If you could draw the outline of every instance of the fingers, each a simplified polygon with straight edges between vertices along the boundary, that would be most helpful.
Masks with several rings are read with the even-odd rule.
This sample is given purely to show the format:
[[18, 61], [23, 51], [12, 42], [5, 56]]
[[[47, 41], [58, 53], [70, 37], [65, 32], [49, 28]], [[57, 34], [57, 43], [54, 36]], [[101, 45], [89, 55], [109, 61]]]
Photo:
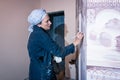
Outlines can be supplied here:
[[76, 35], [75, 39], [73, 43], [75, 46], [76, 46], [81, 43], [81, 41], [83, 37], [84, 36], [82, 32], [78, 32]]
[[82, 39], [84, 35], [83, 34], [82, 32], [78, 32], [76, 36], [78, 39]]

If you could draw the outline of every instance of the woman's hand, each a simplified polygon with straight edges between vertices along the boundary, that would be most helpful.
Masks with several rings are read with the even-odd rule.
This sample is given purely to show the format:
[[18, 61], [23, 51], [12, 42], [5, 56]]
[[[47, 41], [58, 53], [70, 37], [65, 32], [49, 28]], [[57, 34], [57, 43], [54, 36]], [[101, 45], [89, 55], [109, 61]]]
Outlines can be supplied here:
[[78, 32], [76, 35], [76, 36], [73, 42], [74, 46], [76, 46], [81, 43], [82, 40], [84, 35], [83, 34], [82, 32]]

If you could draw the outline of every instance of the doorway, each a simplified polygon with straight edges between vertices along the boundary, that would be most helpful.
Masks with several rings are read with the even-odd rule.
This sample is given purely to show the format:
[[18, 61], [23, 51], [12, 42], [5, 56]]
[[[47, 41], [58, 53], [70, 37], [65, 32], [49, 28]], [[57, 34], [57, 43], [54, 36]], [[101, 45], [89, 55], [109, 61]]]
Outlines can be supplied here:
[[50, 19], [52, 23], [51, 28], [49, 32], [54, 41], [61, 47], [64, 47], [65, 46], [64, 35], [64, 11], [59, 11], [57, 12], [53, 12], [49, 13]]
[[[50, 20], [52, 23], [51, 28], [49, 32], [53, 40], [57, 43], [59, 47], [64, 48], [65, 44], [64, 33], [64, 11], [57, 11], [59, 12], [55, 12], [49, 13], [50, 19]], [[62, 59], [62, 62], [58, 63], [58, 65], [57, 66], [59, 67], [57, 67], [53, 66], [56, 68], [54, 69], [56, 73], [57, 79], [62, 80], [60, 79], [64, 79], [65, 75], [65, 59]], [[57, 72], [58, 71], [60, 72]]]

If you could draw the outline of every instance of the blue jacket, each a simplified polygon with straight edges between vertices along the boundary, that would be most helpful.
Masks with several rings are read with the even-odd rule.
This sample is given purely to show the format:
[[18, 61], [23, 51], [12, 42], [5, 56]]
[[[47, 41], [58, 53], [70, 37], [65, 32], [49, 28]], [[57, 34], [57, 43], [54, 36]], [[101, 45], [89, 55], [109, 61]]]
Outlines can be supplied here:
[[28, 40], [28, 44], [27, 46], [30, 59], [29, 74], [29, 80], [56, 80], [55, 74], [53, 70], [53, 67], [52, 62], [54, 54], [56, 56], [58, 56], [64, 58], [71, 53], [73, 53], [75, 48], [73, 44], [71, 44], [63, 48], [59, 47], [52, 39], [49, 35], [47, 31], [46, 31], [40, 27], [36, 26], [34, 26], [33, 29], [34, 29], [32, 33], [30, 35]]

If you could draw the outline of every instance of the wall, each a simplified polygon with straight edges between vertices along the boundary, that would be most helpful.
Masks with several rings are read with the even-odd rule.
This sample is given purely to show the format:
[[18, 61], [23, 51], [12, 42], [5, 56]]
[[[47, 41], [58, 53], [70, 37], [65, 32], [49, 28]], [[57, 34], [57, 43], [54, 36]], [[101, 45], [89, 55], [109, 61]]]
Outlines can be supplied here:
[[[41, 4], [40, 2], [41, 8], [45, 8], [48, 12], [53, 12], [60, 11], [64, 10], [65, 14], [65, 24], [67, 28], [67, 32], [68, 31], [65, 38], [66, 39], [66, 43], [71, 43], [73, 41], [76, 31], [76, 25], [75, 18], [76, 12], [75, 14], [76, 10], [75, 12], [76, 8], [76, 5], [75, 7], [76, 1], [77, 0], [51, 0], [53, 1], [49, 0], [41, 0]], [[66, 76], [69, 77], [70, 76], [68, 68], [68, 64], [69, 60], [73, 57], [73, 55], [69, 55], [69, 57], [68, 55], [66, 59], [68, 60], [66, 61], [67, 63], [66, 67], [67, 65], [67, 71], [65, 72], [67, 72]]]
[[34, 0], [36, 1], [30, 0], [1, 0], [0, 3], [0, 80], [24, 80], [25, 77], [28, 77], [28, 70], [29, 60], [26, 45], [27, 47], [28, 30], [27, 32], [28, 25], [27, 21], [27, 17], [29, 13], [32, 9], [40, 7], [40, 0]]
[[65, 12], [65, 23], [67, 27], [68, 32], [66, 38], [67, 42], [70, 43], [73, 41], [73, 38], [75, 34], [75, 27], [76, 29], [75, 20], [75, 0], [51, 0], [53, 1], [47, 0], [41, 0], [41, 2], [40, 4], [40, 0], [34, 0], [36, 1], [30, 0], [6, 0], [8, 1], [3, 0], [1, 1], [0, 2], [0, 80], [22, 80], [27, 77], [28, 77], [29, 59], [27, 50], [26, 46], [27, 46], [28, 33], [29, 34], [27, 30], [28, 26], [27, 19], [28, 14], [35, 8], [39, 8], [41, 4], [41, 8], [42, 7], [45, 8], [48, 12], [52, 12], [64, 10]]

